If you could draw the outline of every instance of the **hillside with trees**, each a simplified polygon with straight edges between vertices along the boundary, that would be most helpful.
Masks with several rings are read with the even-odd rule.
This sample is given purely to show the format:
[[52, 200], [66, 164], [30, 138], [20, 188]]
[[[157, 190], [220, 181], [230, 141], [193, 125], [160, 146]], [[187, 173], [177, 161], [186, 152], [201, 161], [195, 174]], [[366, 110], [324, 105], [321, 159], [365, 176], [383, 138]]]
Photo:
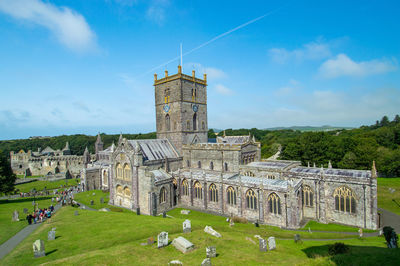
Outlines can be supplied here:
[[[305, 167], [308, 163], [312, 165], [327, 167], [330, 160], [334, 168], [360, 169], [364, 170], [371, 169], [372, 161], [376, 160], [376, 166], [380, 176], [385, 177], [400, 177], [400, 118], [397, 114], [391, 122], [386, 115], [372, 126], [364, 126], [354, 129], [342, 129], [320, 132], [305, 132], [290, 129], [280, 130], [242, 129], [229, 129], [223, 130], [227, 136], [252, 134], [262, 145], [261, 150], [262, 158], [266, 159], [277, 152], [280, 146], [282, 147], [280, 159], [293, 160], [300, 160]], [[78, 135], [63, 136], [55, 137], [0, 141], [0, 150], [8, 157], [10, 151], [29, 150], [35, 151], [39, 148], [43, 149], [48, 146], [54, 149], [62, 149], [68, 140], [73, 154], [82, 155], [86, 145], [93, 154], [96, 136]], [[156, 138], [156, 132], [144, 134], [123, 134], [126, 139], [149, 139]], [[101, 134], [105, 147], [118, 142], [119, 134], [111, 135]], [[217, 138], [214, 130], [210, 128], [208, 138]], [[216, 133], [222, 136], [223, 132]]]

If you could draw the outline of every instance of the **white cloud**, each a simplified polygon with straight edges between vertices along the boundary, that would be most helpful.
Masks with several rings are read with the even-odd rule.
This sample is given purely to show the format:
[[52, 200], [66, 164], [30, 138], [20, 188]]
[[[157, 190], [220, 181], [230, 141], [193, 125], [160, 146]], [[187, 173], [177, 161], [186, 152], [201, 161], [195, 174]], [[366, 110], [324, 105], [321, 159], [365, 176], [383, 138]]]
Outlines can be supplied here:
[[324, 62], [319, 69], [320, 75], [326, 78], [334, 78], [342, 76], [358, 76], [358, 77], [371, 75], [383, 73], [393, 71], [398, 67], [395, 61], [385, 60], [376, 60], [356, 62], [351, 59], [345, 54], [338, 54], [335, 59], [330, 59]]
[[331, 51], [330, 47], [327, 43], [323, 43], [319, 41], [308, 43], [303, 45], [302, 48], [292, 50], [288, 50], [284, 48], [275, 48], [269, 49], [268, 53], [272, 59], [274, 61], [278, 63], [283, 64], [293, 60], [300, 62], [306, 60], [318, 60], [326, 58], [331, 55]]
[[228, 95], [232, 95], [233, 93], [233, 91], [225, 86], [221, 84], [216, 84], [215, 87], [216, 91], [220, 94], [228, 96]]
[[190, 63], [184, 63], [184, 69], [187, 73], [186, 69], [193, 69], [195, 70], [197, 74], [195, 75], [200, 75], [207, 74], [207, 79], [210, 80], [217, 80], [226, 78], [228, 76], [223, 70], [213, 67], [206, 67], [199, 63], [192, 63], [188, 62]]
[[50, 3], [44, 2], [40, 0], [0, 0], [0, 11], [9, 15], [16, 19], [36, 24], [44, 27], [50, 30], [56, 37], [58, 41], [70, 49], [77, 51], [84, 51], [90, 49], [95, 48], [95, 33], [93, 32], [83, 16], [75, 11], [65, 7], [58, 7]]
[[157, 23], [158, 24], [162, 24], [164, 21], [166, 17], [166, 8], [170, 5], [169, 0], [152, 0], [150, 5], [147, 10], [146, 15], [148, 19], [153, 21]]

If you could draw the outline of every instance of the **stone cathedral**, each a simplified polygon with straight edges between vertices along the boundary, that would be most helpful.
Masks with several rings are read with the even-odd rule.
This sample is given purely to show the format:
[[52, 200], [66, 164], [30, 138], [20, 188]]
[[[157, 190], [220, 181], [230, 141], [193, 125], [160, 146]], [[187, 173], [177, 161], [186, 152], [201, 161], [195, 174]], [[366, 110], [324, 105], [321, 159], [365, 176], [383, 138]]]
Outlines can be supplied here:
[[[215, 143], [208, 143], [207, 100], [207, 75], [197, 79], [193, 70], [191, 76], [182, 73], [181, 66], [178, 66], [178, 73], [170, 76], [166, 70], [163, 78], [154, 77], [157, 139], [141, 140], [131, 140], [120, 137], [117, 145], [113, 145], [104, 150], [96, 146], [96, 158], [82, 170], [82, 182], [85, 189], [106, 189], [110, 191], [110, 199], [109, 204], [129, 209], [142, 214], [156, 215], [176, 207], [188, 208], [225, 216], [240, 216], [252, 221], [287, 228], [299, 228], [306, 220], [313, 220], [324, 223], [337, 223], [371, 229], [378, 228], [377, 199], [377, 174], [374, 163], [371, 171], [342, 169], [327, 168], [305, 167], [298, 161], [262, 160], [260, 155], [261, 145], [252, 136], [219, 136]], [[102, 142], [99, 135], [96, 145]]]

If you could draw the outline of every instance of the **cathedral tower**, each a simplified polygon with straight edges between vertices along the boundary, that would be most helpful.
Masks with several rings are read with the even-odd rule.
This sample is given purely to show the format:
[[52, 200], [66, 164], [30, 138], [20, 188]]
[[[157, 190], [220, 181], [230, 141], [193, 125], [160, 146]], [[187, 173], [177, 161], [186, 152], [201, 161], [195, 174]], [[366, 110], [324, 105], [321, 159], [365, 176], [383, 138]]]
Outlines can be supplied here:
[[154, 75], [155, 97], [156, 118], [157, 138], [166, 138], [171, 141], [182, 155], [182, 144], [207, 143], [208, 139], [207, 106], [207, 81], [205, 73], [203, 79], [196, 78], [194, 69], [191, 76], [183, 74], [181, 66], [178, 66], [178, 73], [168, 77], [168, 71], [165, 71], [165, 77], [157, 80], [157, 74]]

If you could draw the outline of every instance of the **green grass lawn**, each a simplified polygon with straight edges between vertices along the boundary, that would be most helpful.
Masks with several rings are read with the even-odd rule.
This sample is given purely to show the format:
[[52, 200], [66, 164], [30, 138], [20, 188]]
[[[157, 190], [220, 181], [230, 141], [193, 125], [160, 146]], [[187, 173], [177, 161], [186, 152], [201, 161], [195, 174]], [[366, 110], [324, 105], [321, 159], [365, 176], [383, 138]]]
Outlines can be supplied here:
[[[301, 229], [306, 230], [311, 229], [311, 231], [327, 231], [346, 232], [358, 232], [359, 228], [357, 227], [348, 226], [344, 225], [336, 224], [325, 224], [314, 221], [310, 221]], [[376, 230], [363, 229], [364, 234], [365, 233], [372, 232], [376, 232]]]
[[16, 184], [15, 189], [17, 189], [21, 192], [29, 192], [34, 188], [38, 191], [42, 191], [46, 187], [47, 190], [62, 188], [63, 186], [68, 187], [77, 185], [80, 182], [79, 179], [62, 179], [64, 180], [52, 181], [36, 181], [28, 183], [17, 185]]
[[[74, 199], [78, 202], [83, 204], [94, 209], [109, 208], [110, 208], [110, 205], [108, 205], [109, 197], [109, 192], [104, 192], [100, 190], [90, 190], [92, 191], [87, 191], [75, 194], [74, 195]], [[104, 198], [104, 202], [103, 204], [99, 203], [101, 198]], [[90, 204], [91, 199], [92, 200], [94, 201], [94, 205], [90, 205]]]
[[[396, 265], [400, 258], [400, 250], [390, 250], [386, 248], [383, 238], [376, 237], [360, 239], [349, 239], [340, 241], [350, 246], [350, 252], [344, 255], [328, 256], [328, 245], [337, 242], [329, 240], [325, 241], [318, 240], [305, 241], [301, 244], [295, 244], [293, 239], [288, 240], [278, 239], [286, 236], [292, 238], [296, 232], [269, 226], [262, 226], [257, 228], [252, 224], [236, 224], [232, 229], [224, 218], [194, 211], [187, 215], [180, 215], [180, 208], [167, 213], [175, 218], [154, 217], [142, 215], [138, 216], [131, 212], [98, 212], [78, 209], [79, 215], [75, 216], [76, 208], [64, 207], [47, 222], [46, 222], [1, 261], [0, 265], [35, 265], [45, 263], [56, 265], [74, 264], [78, 265], [106, 265], [110, 264], [147, 265], [166, 265], [170, 260], [178, 259], [186, 265], [199, 265], [205, 257], [205, 246], [216, 245], [218, 257], [212, 259], [213, 265], [263, 265], [267, 264], [278, 265], [333, 265], [337, 264], [350, 265]], [[162, 231], [168, 231], [170, 241], [179, 236], [183, 236], [195, 244], [195, 249], [189, 253], [183, 254], [170, 245], [164, 248], [158, 249], [156, 244], [148, 246], [141, 246], [149, 236], [155, 237]], [[258, 234], [265, 237], [276, 236], [277, 250], [264, 253], [259, 252], [258, 246], [245, 238], [249, 237], [255, 241], [254, 234]], [[35, 259], [32, 250], [32, 243], [37, 239], [44, 239], [47, 256]], [[218, 239], [203, 232], [205, 225], [210, 225], [222, 234], [222, 238]], [[182, 234], [182, 222], [189, 218], [192, 222], [192, 233]], [[53, 227], [57, 227], [56, 240], [47, 242], [47, 233]], [[326, 237], [334, 234], [312, 233], [321, 238]]]
[[[23, 228], [28, 225], [27, 221], [25, 220], [26, 216], [23, 212], [23, 208], [27, 208], [29, 212], [33, 212], [33, 206], [32, 204], [33, 198], [20, 198], [22, 199], [6, 200], [0, 200], [0, 245], [14, 235]], [[51, 197], [37, 197], [35, 201], [39, 203], [39, 208], [48, 208], [51, 204]], [[20, 222], [12, 222], [12, 214], [15, 210], [19, 211]]]
[[[400, 178], [378, 178], [378, 207], [388, 210], [399, 215], [400, 215]], [[396, 190], [393, 194], [389, 190], [389, 188], [392, 188]]]
[[[26, 178], [36, 178], [43, 177], [43, 175], [36, 175], [32, 176], [26, 176]], [[25, 175], [15, 175], [18, 177], [16, 178], [23, 179], [25, 178]]]

